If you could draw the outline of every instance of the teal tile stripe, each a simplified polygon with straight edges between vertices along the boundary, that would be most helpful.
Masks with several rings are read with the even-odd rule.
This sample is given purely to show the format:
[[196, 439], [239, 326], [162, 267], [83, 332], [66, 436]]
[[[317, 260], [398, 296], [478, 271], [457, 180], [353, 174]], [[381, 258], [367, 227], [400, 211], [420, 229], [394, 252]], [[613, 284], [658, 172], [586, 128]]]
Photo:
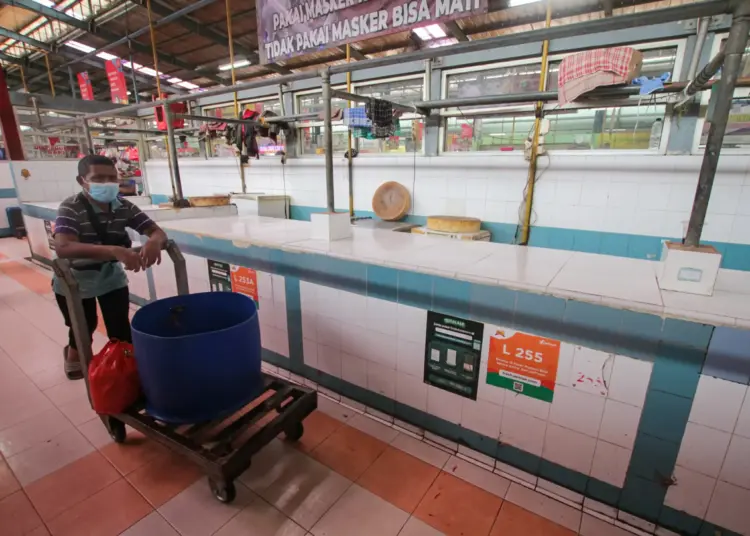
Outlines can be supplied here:
[[17, 196], [15, 188], [0, 188], [0, 199], [16, 198]]
[[56, 209], [40, 207], [35, 205], [25, 204], [21, 204], [21, 209], [23, 214], [30, 217], [52, 221], [56, 218], [57, 211]]
[[[660, 258], [662, 240], [680, 240], [680, 237], [661, 237], [548, 227], [534, 226], [531, 231], [529, 246], [585, 252], [632, 258], [653, 260]], [[718, 242], [703, 242], [712, 245], [722, 254], [722, 268], [750, 271], [750, 244], [741, 244]], [[516, 232], [516, 225], [496, 222], [482, 222], [482, 228], [491, 232], [491, 241], [508, 244], [513, 242]], [[312, 213], [325, 211], [322, 207], [292, 205], [290, 211], [291, 219], [309, 221]], [[423, 225], [426, 221], [426, 216], [408, 215], [405, 221]], [[356, 211], [357, 216], [374, 217], [374, 213], [369, 211]]]
[[4, 238], [11, 237], [13, 234], [11, 229], [9, 228], [0, 228], [0, 238]]
[[304, 363], [303, 354], [302, 314], [301, 307], [300, 280], [292, 277], [285, 277], [285, 290], [287, 313], [287, 325], [290, 360], [296, 368], [302, 367]]

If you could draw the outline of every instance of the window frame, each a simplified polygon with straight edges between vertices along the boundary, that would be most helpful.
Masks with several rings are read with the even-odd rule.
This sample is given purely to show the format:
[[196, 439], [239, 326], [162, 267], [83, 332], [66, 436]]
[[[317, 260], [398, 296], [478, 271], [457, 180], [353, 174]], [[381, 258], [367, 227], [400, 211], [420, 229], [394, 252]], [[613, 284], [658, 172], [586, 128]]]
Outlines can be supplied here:
[[[266, 102], [275, 100], [279, 100], [279, 95], [278, 94], [274, 95], [270, 95], [262, 97], [254, 98], [250, 99], [238, 100], [238, 104], [241, 110], [243, 105], [261, 102]], [[206, 111], [235, 105], [233, 101], [228, 101], [226, 102], [203, 106], [201, 108], [201, 115], [206, 115]]]
[[[394, 82], [422, 79], [423, 83], [422, 100], [426, 99], [429, 81], [426, 71], [409, 75], [403, 75], [378, 79], [352, 82], [352, 93], [357, 94], [358, 88]], [[295, 92], [293, 96], [295, 114], [299, 114], [299, 105], [298, 96], [318, 94], [322, 94], [322, 89], [317, 89], [304, 90]], [[402, 156], [391, 153], [361, 153], [356, 158], [372, 158]], [[298, 157], [303, 158], [311, 157], [317, 158], [325, 155], [306, 154], [302, 152], [302, 136], [298, 136]], [[297, 127], [298, 129], [317, 126], [324, 126], [324, 121], [309, 121]], [[427, 136], [423, 135], [420, 149], [416, 156], [420, 156], [425, 154], [425, 145]], [[418, 114], [405, 114], [407, 119], [426, 119]], [[346, 91], [346, 84], [332, 86], [332, 88], [337, 90]], [[343, 124], [343, 120], [333, 122], [334, 125], [338, 125]], [[412, 153], [405, 153], [409, 155]]]
[[[519, 151], [480, 151], [466, 152], [445, 150], [446, 129], [447, 119], [451, 117], [489, 116], [493, 111], [505, 114], [534, 112], [535, 104], [521, 104], [510, 106], [490, 106], [475, 110], [468, 114], [451, 109], [442, 110], [438, 139], [438, 156], [459, 157], [474, 154], [508, 157], [518, 156]], [[620, 154], [641, 155], [666, 155], [671, 128], [672, 116], [670, 107], [667, 103], [660, 145], [657, 150], [641, 149], [609, 149], [587, 150], [547, 149], [550, 154], [573, 154], [583, 156], [608, 156]], [[635, 43], [624, 43], [611, 46], [629, 46], [640, 51], [674, 47], [676, 50], [672, 81], [681, 81], [686, 43], [685, 37], [665, 40]], [[541, 58], [538, 56], [486, 64], [462, 67], [443, 71], [441, 77], [441, 98], [447, 98], [448, 79], [451, 75], [483, 71], [500, 68], [541, 63]], [[565, 52], [553, 54], [548, 57], [548, 71], [545, 84], [549, 82], [549, 65], [553, 62], [560, 61], [570, 54], [583, 51], [579, 50], [574, 52]], [[593, 108], [591, 106], [571, 103], [566, 110]], [[611, 105], [596, 106], [595, 109], [620, 107], [621, 100], [615, 100]], [[546, 113], [558, 107], [556, 103], [545, 103], [543, 108]]]
[[[706, 146], [701, 144], [702, 133], [706, 123], [705, 116], [701, 117], [700, 114], [697, 119], [693, 142], [691, 149], [691, 155], [703, 154]], [[713, 39], [710, 51], [710, 57], [713, 58], [720, 50], [722, 41], [728, 38], [729, 32], [718, 32], [713, 34]], [[722, 154], [739, 155], [746, 155], [750, 154], [750, 145], [745, 148], [721, 148]], [[701, 108], [709, 106], [711, 91], [701, 91], [699, 103]], [[745, 90], [750, 98], [750, 88], [735, 88], [735, 92], [738, 90]]]

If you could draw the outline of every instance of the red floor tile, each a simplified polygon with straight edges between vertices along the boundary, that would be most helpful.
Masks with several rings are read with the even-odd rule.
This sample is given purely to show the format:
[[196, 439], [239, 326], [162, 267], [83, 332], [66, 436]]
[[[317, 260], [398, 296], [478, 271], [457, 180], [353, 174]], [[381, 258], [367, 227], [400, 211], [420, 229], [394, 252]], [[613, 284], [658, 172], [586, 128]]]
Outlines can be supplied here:
[[498, 513], [503, 502], [500, 498], [447, 473], [441, 472], [413, 514], [427, 524], [449, 536], [488, 536]]
[[17, 491], [21, 489], [21, 487], [6, 462], [1, 460], [2, 456], [0, 454], [0, 500], [4, 499]]
[[551, 521], [508, 502], [504, 502], [490, 534], [490, 536], [576, 536], [574, 532]]
[[304, 433], [302, 437], [296, 444], [299, 449], [305, 452], [309, 452], [313, 450], [317, 447], [332, 434], [340, 428], [344, 423], [320, 411], [316, 410], [309, 415], [303, 422], [304, 428]]
[[18, 491], [13, 494], [0, 501], [0, 536], [24, 536], [43, 526], [43, 522], [35, 510], [23, 491]]
[[94, 452], [41, 479], [34, 482], [27, 487], [26, 491], [37, 511], [45, 521], [50, 521], [73, 506], [85, 500], [113, 483], [121, 477], [112, 465], [98, 452]]
[[203, 476], [198, 467], [181, 456], [170, 452], [166, 452], [157, 456], [153, 460], [126, 476], [128, 480], [156, 509], [161, 506], [194, 483], [194, 482]]
[[152, 440], [148, 439], [141, 433], [128, 428], [128, 435], [125, 443], [121, 444], [111, 443], [101, 448], [101, 452], [117, 469], [121, 474], [126, 475], [142, 467], [168, 451], [165, 448]]
[[362, 476], [356, 483], [401, 509], [410, 513], [415, 509], [440, 472], [437, 468], [393, 447], [389, 447]]
[[350, 480], [356, 480], [364, 473], [387, 448], [387, 444], [373, 437], [347, 425], [342, 426], [310, 453], [312, 457]]
[[153, 511], [151, 507], [135, 489], [127, 482], [121, 479], [82, 502], [69, 509], [48, 523], [49, 528], [53, 536], [80, 536], [84, 535], [99, 536], [117, 536]]

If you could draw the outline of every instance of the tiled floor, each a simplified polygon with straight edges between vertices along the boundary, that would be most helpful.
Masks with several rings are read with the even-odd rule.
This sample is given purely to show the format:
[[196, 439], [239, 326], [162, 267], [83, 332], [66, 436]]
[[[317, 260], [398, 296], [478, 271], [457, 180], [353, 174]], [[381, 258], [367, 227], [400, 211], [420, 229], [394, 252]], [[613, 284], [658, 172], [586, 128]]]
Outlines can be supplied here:
[[[25, 243], [6, 238], [0, 241], [0, 536], [43, 535], [209, 536], [397, 536], [559, 536], [576, 534], [580, 528], [585, 536], [613, 536], [627, 533], [427, 444], [321, 397], [318, 410], [305, 421], [306, 433], [296, 446], [276, 439], [255, 457], [252, 466], [237, 482], [237, 500], [230, 506], [215, 501], [197, 467], [131, 430], [126, 445], [114, 445], [89, 407], [83, 382], [68, 382], [61, 372], [61, 357], [66, 333], [50, 291], [49, 273], [22, 260], [29, 253]], [[94, 345], [101, 346], [105, 337], [97, 333]], [[586, 526], [598, 527], [589, 533]]]

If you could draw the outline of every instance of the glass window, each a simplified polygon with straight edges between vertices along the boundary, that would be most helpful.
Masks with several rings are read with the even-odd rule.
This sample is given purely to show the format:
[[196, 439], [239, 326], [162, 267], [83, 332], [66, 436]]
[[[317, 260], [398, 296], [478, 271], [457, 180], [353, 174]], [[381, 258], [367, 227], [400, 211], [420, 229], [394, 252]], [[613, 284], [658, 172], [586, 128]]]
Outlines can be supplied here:
[[[321, 155], [325, 154], [325, 143], [323, 134], [326, 129], [322, 126], [306, 126], [299, 129], [301, 148], [302, 155]], [[348, 143], [348, 128], [340, 123], [338, 124], [333, 124], [333, 149], [334, 153], [343, 153], [347, 151]]]
[[[632, 105], [594, 109], [572, 108], [560, 110], [551, 102], [545, 115], [550, 122], [550, 129], [544, 140], [547, 149], [570, 150], [636, 150], [659, 149], [666, 110], [665, 104], [641, 103], [635, 95]], [[476, 151], [506, 151], [523, 150], [525, 141], [532, 132], [535, 118], [530, 105], [509, 104], [483, 108], [482, 116], [473, 117], [467, 113], [477, 107], [464, 107], [451, 112], [457, 117], [449, 117], [445, 123], [444, 152]], [[451, 75], [446, 78], [448, 98], [505, 93], [537, 92], [540, 75], [540, 62], [531, 64], [502, 67], [481, 71]], [[651, 77], [674, 71], [677, 52], [677, 46], [644, 50], [644, 64], [642, 75]], [[560, 61], [550, 62], [548, 85], [549, 90], [556, 91]]]
[[368, 96], [375, 98], [384, 98], [394, 102], [409, 104], [414, 102], [423, 100], [424, 92], [424, 77], [419, 78], [389, 82], [357, 86], [353, 92], [359, 95]]
[[[722, 147], [726, 148], [739, 149], [750, 147], [750, 88], [735, 88], [732, 103]], [[745, 50], [742, 61], [739, 78], [750, 77], [750, 44]], [[710, 126], [709, 121], [704, 121], [700, 142], [701, 147], [705, 147]], [[704, 106], [702, 113], [705, 117], [708, 108]], [[725, 46], [726, 39], [722, 39], [720, 46]]]
[[[661, 139], [664, 115], [666, 111], [666, 105], [643, 106], [591, 109], [580, 109], [548, 113], [550, 129], [544, 140], [544, 144], [549, 150], [637, 150], [658, 149]], [[448, 118], [444, 148], [445, 152], [476, 151], [506, 151], [523, 150], [525, 141], [532, 131], [534, 124], [534, 116], [531, 112], [492, 117], [472, 118]]]
[[[394, 135], [386, 139], [375, 139], [359, 138], [355, 139], [355, 146], [361, 154], [395, 153], [409, 153], [421, 151], [424, 129], [423, 119], [419, 114], [411, 113], [404, 113], [397, 120], [396, 131]], [[424, 77], [357, 86], [354, 90], [355, 94], [378, 98], [383, 98], [397, 103], [409, 104], [423, 100], [424, 96]]]
[[[297, 114], [315, 113], [319, 113], [323, 111], [324, 107], [322, 93], [313, 93], [315, 94], [297, 95]], [[332, 100], [332, 109], [344, 109], [348, 102], [342, 99], [334, 98]]]
[[[446, 98], [460, 98], [475, 97], [487, 95], [512, 94], [538, 91], [541, 70], [541, 62], [521, 65], [494, 68], [487, 70], [470, 72], [452, 75], [448, 75], [446, 79]], [[462, 110], [471, 109], [476, 107], [467, 107]], [[501, 107], [510, 105], [497, 105]]]

